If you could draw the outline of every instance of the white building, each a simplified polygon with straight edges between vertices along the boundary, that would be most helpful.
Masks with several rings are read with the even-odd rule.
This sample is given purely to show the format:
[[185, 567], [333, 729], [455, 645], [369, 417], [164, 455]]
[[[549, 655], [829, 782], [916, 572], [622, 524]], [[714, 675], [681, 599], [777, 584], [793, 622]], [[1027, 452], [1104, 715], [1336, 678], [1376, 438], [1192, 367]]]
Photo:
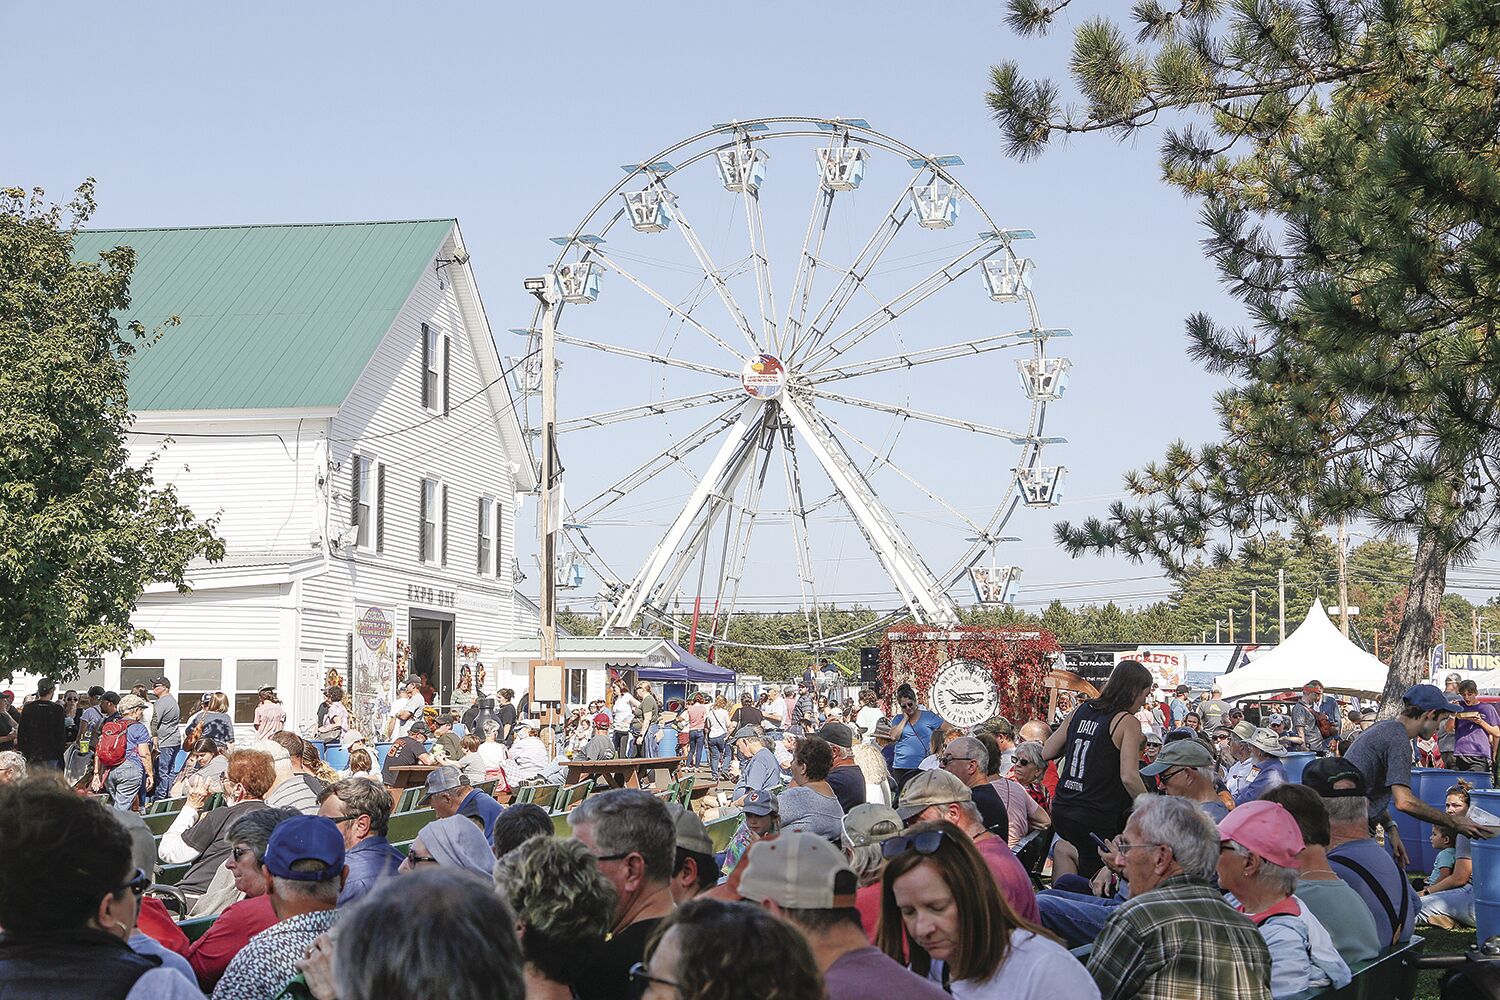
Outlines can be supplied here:
[[[175, 315], [181, 319], [131, 364], [132, 452], [202, 518], [214, 518], [228, 551], [223, 562], [191, 566], [188, 595], [162, 585], [142, 594], [133, 621], [155, 638], [124, 657], [106, 656], [75, 683], [123, 689], [162, 673], [172, 680], [185, 714], [204, 691], [225, 691], [233, 699], [236, 722], [250, 722], [261, 684], [275, 684], [296, 728], [312, 720], [326, 682], [349, 682], [356, 606], [378, 605], [393, 613], [396, 639], [411, 645], [410, 671], [429, 674], [444, 701], [463, 662], [494, 662], [500, 647], [535, 628], [516, 621], [514, 536], [522, 495], [535, 486], [508, 387], [454, 219], [410, 222], [101, 231], [79, 234], [76, 255], [87, 260], [106, 247], [129, 244], [138, 254], [128, 316], [152, 329]], [[486, 692], [498, 686], [491, 666]]]

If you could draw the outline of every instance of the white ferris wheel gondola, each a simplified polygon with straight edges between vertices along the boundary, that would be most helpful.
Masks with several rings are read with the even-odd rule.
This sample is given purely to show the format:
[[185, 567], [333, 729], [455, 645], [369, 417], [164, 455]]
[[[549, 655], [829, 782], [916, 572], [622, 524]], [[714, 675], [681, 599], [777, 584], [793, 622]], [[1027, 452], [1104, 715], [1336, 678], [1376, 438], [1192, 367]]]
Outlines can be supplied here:
[[[1017, 260], [1010, 246], [1031, 231], [1001, 228], [952, 174], [960, 157], [926, 155], [856, 118], [767, 118], [716, 126], [635, 165], [573, 230], [552, 268], [559, 299], [555, 343], [601, 375], [562, 397], [593, 413], [563, 412], [556, 427], [571, 461], [559, 587], [577, 590], [586, 573], [598, 578], [606, 631], [628, 630], [643, 622], [689, 627], [674, 610], [684, 594], [704, 596], [703, 639], [723, 646], [762, 645], [730, 639], [726, 622], [753, 597], [751, 567], [786, 566], [806, 624], [807, 640], [771, 648], [827, 649], [905, 616], [941, 627], [959, 622], [957, 598], [969, 585], [982, 604], [1012, 601], [1021, 568], [993, 565], [994, 547], [1018, 506], [1052, 506], [1061, 494], [1063, 469], [1039, 464], [1043, 449], [1064, 439], [1042, 434], [1048, 405], [1063, 395], [1070, 362], [1046, 354], [1049, 341], [1069, 332], [1043, 326], [1032, 298], [1029, 261]], [[819, 171], [814, 203], [787, 286], [776, 287], [768, 232], [777, 216], [762, 204], [769, 144], [805, 142], [823, 134], [811, 151]], [[854, 626], [834, 626], [824, 596], [840, 558], [843, 525], [852, 525], [888, 582], [897, 607]], [[978, 269], [993, 301], [1025, 304], [1027, 322], [1011, 332], [922, 341], [921, 310], [933, 299], [966, 309], [952, 289]], [[954, 483], [927, 484], [935, 455], [1018, 447], [1017, 472], [975, 513], [972, 496], [955, 504]], [[876, 169], [888, 152], [914, 169], [863, 242], [851, 238], [852, 193], [902, 181]], [[980, 416], [1001, 412], [986, 354], [1020, 350], [1020, 421], [1008, 429]], [[941, 522], [966, 540], [934, 570], [925, 552], [930, 539], [908, 535], [914, 517]], [[723, 189], [738, 196], [749, 253], [727, 246], [723, 208], [700, 213], [698, 202]], [[529, 442], [538, 447], [530, 365], [516, 374]], [[920, 378], [937, 388], [928, 410], [887, 382]], [[641, 295], [611, 295], [609, 308], [574, 315], [566, 306], [594, 303], [606, 269], [612, 288]], [[631, 361], [648, 364], [660, 390], [631, 399]], [[756, 530], [788, 535], [795, 559], [768, 558]], [[981, 229], [957, 243], [933, 247], [924, 231]], [[573, 453], [566, 436], [583, 431], [612, 441]], [[666, 313], [655, 341], [640, 326], [641, 316]], [[577, 402], [603, 388], [620, 397], [592, 408]], [[909, 515], [899, 496], [929, 506], [937, 516]], [[671, 229], [683, 242], [630, 242], [633, 232], [652, 239]], [[836, 260], [829, 237], [835, 221], [848, 255]], [[958, 444], [927, 445], [922, 434], [959, 434]], [[984, 380], [966, 393], [949, 390], [969, 377]], [[966, 402], [980, 405], [974, 418], [952, 412]], [[539, 345], [541, 312], [526, 333]], [[655, 437], [665, 445], [653, 454], [641, 444]], [[620, 319], [615, 302], [635, 301]], [[619, 558], [638, 568], [617, 574]], [[708, 419], [687, 412], [707, 407]]]

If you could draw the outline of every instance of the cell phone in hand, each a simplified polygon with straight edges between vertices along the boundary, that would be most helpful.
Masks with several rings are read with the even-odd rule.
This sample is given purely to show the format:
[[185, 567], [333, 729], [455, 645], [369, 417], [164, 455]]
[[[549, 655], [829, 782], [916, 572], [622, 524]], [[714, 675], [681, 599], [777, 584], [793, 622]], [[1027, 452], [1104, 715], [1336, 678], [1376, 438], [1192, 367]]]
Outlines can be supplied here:
[[1090, 839], [1097, 845], [1100, 850], [1109, 853], [1113, 853], [1114, 849], [1111, 845], [1096, 833], [1090, 832]]

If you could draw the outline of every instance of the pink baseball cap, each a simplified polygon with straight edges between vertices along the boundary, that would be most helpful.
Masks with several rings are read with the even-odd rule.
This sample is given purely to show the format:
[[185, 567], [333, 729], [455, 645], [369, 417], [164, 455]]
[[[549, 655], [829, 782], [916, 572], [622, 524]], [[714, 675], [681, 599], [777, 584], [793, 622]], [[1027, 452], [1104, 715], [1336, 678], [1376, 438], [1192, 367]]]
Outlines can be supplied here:
[[1297, 868], [1297, 856], [1306, 846], [1299, 827], [1290, 813], [1280, 804], [1263, 800], [1255, 800], [1236, 807], [1219, 825], [1221, 842], [1232, 840], [1270, 863], [1288, 868]]

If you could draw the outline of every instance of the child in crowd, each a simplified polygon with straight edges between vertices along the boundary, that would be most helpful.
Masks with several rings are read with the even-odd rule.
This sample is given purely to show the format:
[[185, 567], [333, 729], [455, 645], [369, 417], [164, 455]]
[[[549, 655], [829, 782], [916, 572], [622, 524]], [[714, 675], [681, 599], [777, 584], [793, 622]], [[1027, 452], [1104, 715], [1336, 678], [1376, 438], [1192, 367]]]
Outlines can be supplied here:
[[1434, 826], [1430, 838], [1430, 843], [1436, 853], [1433, 867], [1423, 887], [1430, 887], [1452, 875], [1455, 862], [1455, 833], [1449, 828]]
[[[1454, 840], [1451, 872], [1445, 877], [1429, 882], [1419, 893], [1417, 923], [1448, 929], [1476, 926], [1472, 881], [1472, 857], [1469, 837], [1458, 835]], [[1445, 812], [1451, 817], [1467, 816], [1471, 806], [1470, 783], [1461, 779], [1446, 791]]]

